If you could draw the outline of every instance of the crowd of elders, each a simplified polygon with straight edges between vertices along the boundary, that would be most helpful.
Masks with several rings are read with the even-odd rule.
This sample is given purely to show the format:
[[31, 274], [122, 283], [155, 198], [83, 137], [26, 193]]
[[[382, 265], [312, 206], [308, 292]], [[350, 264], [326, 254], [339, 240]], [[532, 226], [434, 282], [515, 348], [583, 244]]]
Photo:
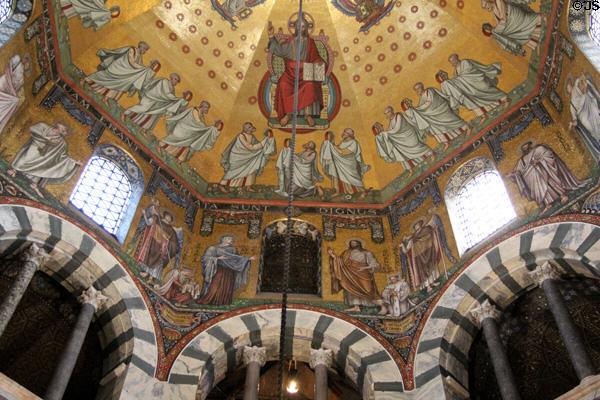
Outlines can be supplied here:
[[454, 71], [451, 79], [446, 71], [440, 70], [435, 77], [441, 88], [426, 88], [421, 81], [412, 86], [419, 97], [419, 104], [414, 107], [411, 100], [406, 98], [402, 101], [402, 112], [395, 112], [392, 106], [385, 107], [384, 113], [390, 124], [386, 131], [378, 121], [373, 127], [378, 155], [387, 162], [398, 162], [408, 173], [408, 177], [413, 175], [415, 167], [425, 161], [435, 161], [435, 152], [426, 143], [427, 134], [433, 136], [442, 146], [442, 152], [448, 149], [452, 140], [462, 134], [469, 135], [474, 129], [458, 115], [460, 108], [465, 107], [479, 117], [478, 124], [483, 123], [488, 117], [488, 113], [500, 105], [505, 109], [511, 103], [508, 95], [497, 87], [498, 81], [497, 77], [501, 72], [501, 64], [497, 62], [489, 65], [485, 65], [470, 59], [460, 59], [457, 54], [451, 54], [448, 60]]
[[[387, 130], [378, 121], [373, 127], [378, 155], [387, 162], [398, 162], [410, 178], [414, 173], [414, 168], [424, 162], [434, 162], [437, 152], [445, 152], [457, 136], [471, 134], [474, 127], [459, 116], [461, 106], [475, 113], [474, 123], [481, 125], [488, 117], [489, 112], [498, 107], [507, 108], [511, 101], [507, 94], [497, 87], [501, 66], [499, 62], [486, 65], [471, 59], [460, 59], [459, 54], [451, 54], [448, 59], [453, 71], [452, 77], [442, 69], [435, 76], [440, 89], [418, 82], [412, 87], [419, 98], [417, 106], [408, 98], [401, 100], [401, 112], [396, 112], [392, 106], [385, 107], [384, 113], [389, 122]], [[111, 107], [111, 100], [117, 103], [124, 93], [139, 96], [139, 103], [122, 111], [120, 117], [122, 122], [135, 124], [144, 137], [154, 128], [161, 117], [165, 117], [167, 136], [159, 140], [156, 149], [157, 153], [174, 157], [179, 165], [190, 160], [194, 153], [212, 149], [224, 125], [219, 119], [210, 125], [206, 119], [211, 104], [202, 100], [197, 107], [187, 108], [193, 94], [185, 90], [180, 98], [174, 92], [181, 79], [175, 72], [164, 78], [154, 78], [161, 65], [156, 59], [144, 65], [143, 56], [150, 48], [146, 42], [139, 42], [137, 46], [128, 46], [113, 50], [101, 49], [96, 53], [101, 60], [97, 71], [81, 79], [81, 87], [87, 85], [100, 96], [107, 107]], [[319, 153], [314, 142], [305, 143], [301, 152], [295, 155], [294, 196], [325, 198], [325, 191], [317, 185], [324, 180], [318, 168], [319, 160], [322, 171], [332, 182], [331, 200], [344, 195], [364, 199], [370, 191], [363, 183], [363, 177], [371, 168], [363, 162], [361, 147], [352, 128], [345, 128], [341, 134], [341, 141], [336, 145], [333, 132], [327, 132]], [[251, 122], [245, 122], [223, 153], [221, 159], [224, 175], [215, 186], [223, 195], [233, 191], [255, 192], [254, 184], [263, 171], [271, 156], [277, 152], [272, 132], [267, 130], [260, 141], [254, 135], [256, 129]], [[493, 13], [497, 23], [490, 33], [504, 49], [521, 55], [523, 46], [536, 48], [541, 36], [544, 18], [527, 7], [528, 0], [482, 0], [482, 7]], [[285, 71], [278, 81], [274, 106], [282, 127], [290, 122], [293, 95], [294, 59], [291, 40], [280, 42], [275, 38], [273, 25], [268, 23], [269, 52], [284, 59]], [[320, 82], [300, 80], [299, 114], [311, 127], [323, 106]], [[63, 12], [68, 16], [78, 15], [86, 24], [98, 28], [106, 23], [106, 15], [96, 22], [89, 19], [100, 15], [96, 10], [105, 6], [96, 0], [61, 0]], [[288, 196], [290, 191], [289, 172], [290, 149], [285, 144], [276, 161], [278, 176], [277, 195]], [[324, 64], [308, 34], [308, 23], [305, 19], [300, 52], [303, 62]], [[440, 143], [439, 151], [431, 148], [426, 141], [428, 134]], [[119, 9], [106, 10], [116, 15]]]
[[111, 101], [118, 102], [125, 92], [130, 96], [139, 95], [139, 103], [122, 111], [120, 115], [121, 122], [125, 124], [129, 121], [136, 125], [140, 133], [148, 138], [148, 131], [152, 131], [161, 117], [170, 117], [165, 120], [167, 135], [158, 142], [157, 149], [159, 153], [165, 152], [173, 156], [179, 165], [190, 160], [194, 153], [211, 149], [216, 141], [223, 127], [223, 123], [219, 119], [210, 126], [205, 119], [210, 107], [210, 103], [202, 100], [196, 107], [186, 108], [193, 96], [191, 91], [183, 91], [181, 98], [176, 95], [175, 88], [181, 81], [180, 75], [172, 72], [168, 78], [155, 78], [156, 73], [160, 70], [159, 60], [153, 60], [146, 66], [143, 61], [143, 55], [151, 48], [146, 42], [140, 41], [137, 46], [127, 46], [113, 50], [101, 49], [96, 53], [100, 60], [97, 71], [81, 79], [80, 86], [84, 88], [86, 84], [101, 97], [103, 102], [107, 107], [111, 107]]

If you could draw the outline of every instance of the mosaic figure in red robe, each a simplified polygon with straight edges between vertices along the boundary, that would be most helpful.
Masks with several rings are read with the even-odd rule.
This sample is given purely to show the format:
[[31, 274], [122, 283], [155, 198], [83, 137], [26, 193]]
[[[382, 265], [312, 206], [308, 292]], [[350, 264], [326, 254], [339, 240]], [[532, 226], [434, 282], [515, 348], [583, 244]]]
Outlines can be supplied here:
[[320, 116], [323, 105], [322, 80], [318, 76], [320, 72], [311, 73], [313, 81], [305, 70], [309, 68], [324, 72], [326, 68], [326, 64], [319, 54], [315, 41], [309, 35], [309, 22], [303, 17], [300, 51], [297, 56], [296, 21], [293, 26], [294, 35], [280, 42], [276, 37], [273, 25], [269, 21], [268, 30], [269, 40], [268, 49], [271, 54], [283, 58], [285, 65], [285, 69], [278, 81], [275, 95], [274, 108], [277, 113], [277, 118], [282, 127], [287, 126], [292, 117], [294, 98], [294, 82], [296, 74], [296, 58], [300, 58], [298, 98], [298, 116], [305, 119], [307, 126], [312, 127], [316, 124], [315, 119]]

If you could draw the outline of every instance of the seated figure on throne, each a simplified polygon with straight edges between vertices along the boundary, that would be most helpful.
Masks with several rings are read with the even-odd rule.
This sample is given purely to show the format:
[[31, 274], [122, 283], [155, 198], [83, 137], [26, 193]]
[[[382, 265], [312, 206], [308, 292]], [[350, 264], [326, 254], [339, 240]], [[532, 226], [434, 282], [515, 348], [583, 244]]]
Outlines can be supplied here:
[[296, 55], [296, 48], [297, 22], [291, 22], [292, 31], [293, 35], [286, 38], [281, 32], [276, 36], [273, 25], [269, 21], [268, 28], [269, 41], [268, 49], [272, 56], [280, 57], [284, 63], [284, 70], [277, 82], [273, 107], [277, 115], [276, 119], [282, 128], [291, 123], [294, 103], [294, 82], [296, 74], [296, 58], [300, 58], [298, 98], [298, 126], [305, 124], [311, 129], [317, 124], [316, 120], [321, 117], [321, 112], [324, 106], [322, 85], [325, 80], [326, 63], [319, 53], [315, 40], [309, 36], [309, 29], [313, 26], [303, 15], [302, 24], [300, 54]]

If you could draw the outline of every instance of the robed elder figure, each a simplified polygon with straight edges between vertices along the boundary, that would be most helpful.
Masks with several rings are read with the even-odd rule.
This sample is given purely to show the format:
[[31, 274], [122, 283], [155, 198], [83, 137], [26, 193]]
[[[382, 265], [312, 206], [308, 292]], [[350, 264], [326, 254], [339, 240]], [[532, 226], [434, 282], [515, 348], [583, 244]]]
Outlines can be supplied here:
[[409, 278], [412, 291], [418, 291], [424, 288], [428, 294], [431, 291], [440, 284], [436, 281], [440, 278], [440, 264], [442, 264], [445, 272], [446, 270], [444, 256], [444, 252], [451, 263], [457, 262], [449, 250], [442, 222], [438, 215], [433, 214], [431, 219], [426, 223], [424, 217], [417, 219], [411, 226], [411, 235], [404, 237], [400, 245], [400, 251], [402, 268], [404, 276]]
[[68, 145], [65, 138], [72, 136], [72, 131], [67, 125], [57, 120], [53, 126], [43, 122], [36, 123], [29, 128], [30, 138], [16, 154], [7, 173], [14, 177], [18, 171], [31, 180], [30, 186], [40, 197], [44, 197], [38, 188], [50, 184], [61, 184], [72, 178], [82, 164], [68, 155]]
[[232, 300], [233, 292], [243, 285], [246, 284], [249, 276], [251, 261], [257, 258], [253, 256], [249, 257], [240, 256], [237, 248], [233, 246], [236, 238], [232, 235], [224, 235], [219, 238], [219, 243], [208, 247], [203, 254], [201, 261], [202, 265], [203, 285], [200, 297], [196, 302], [200, 304], [220, 305], [231, 304]]
[[541, 209], [540, 216], [550, 210], [554, 203], [559, 200], [562, 205], [568, 202], [569, 195], [588, 184], [590, 179], [582, 180], [578, 179], [559, 156], [546, 144], [536, 144], [532, 138], [520, 145], [519, 152], [522, 155], [513, 170], [508, 176], [515, 182], [522, 196], [531, 201], [535, 201]]
[[568, 74], [566, 78], [565, 89], [566, 94], [570, 97], [570, 103], [571, 121], [569, 124], [569, 130], [575, 128], [590, 151], [596, 162], [600, 162], [600, 92], [594, 83], [592, 77], [589, 73], [583, 73], [575, 79], [572, 74]]
[[309, 22], [303, 17], [301, 34], [300, 55], [296, 54], [297, 37], [296, 28], [293, 35], [281, 42], [276, 38], [273, 25], [269, 21], [268, 28], [269, 41], [268, 48], [270, 53], [283, 59], [285, 64], [285, 69], [277, 84], [274, 103], [274, 108], [277, 113], [277, 117], [282, 127], [287, 125], [290, 121], [294, 110], [294, 82], [296, 74], [296, 58], [300, 59], [298, 93], [298, 115], [304, 118], [308, 126], [313, 127], [315, 123], [315, 118], [319, 117], [323, 107], [322, 80], [305, 80], [305, 63], [317, 64], [321, 66], [321, 70], [325, 69], [325, 62], [320, 56], [314, 40], [309, 35]]

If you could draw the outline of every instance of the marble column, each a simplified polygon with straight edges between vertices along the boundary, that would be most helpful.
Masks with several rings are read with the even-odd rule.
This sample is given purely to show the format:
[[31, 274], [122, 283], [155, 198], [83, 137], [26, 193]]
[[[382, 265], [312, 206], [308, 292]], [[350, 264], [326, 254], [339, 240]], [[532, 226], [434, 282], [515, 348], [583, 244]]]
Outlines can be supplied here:
[[108, 298], [94, 288], [90, 287], [82, 293], [79, 299], [82, 305], [75, 327], [68, 341], [65, 349], [61, 355], [60, 359], [43, 399], [48, 400], [60, 400], [63, 396], [68, 384], [76, 362], [94, 314], [97, 310]]
[[0, 306], [0, 336], [2, 335], [12, 316], [24, 294], [34, 274], [49, 257], [48, 253], [33, 242], [24, 252], [21, 257], [23, 265], [18, 271], [15, 279], [8, 291]]
[[310, 354], [310, 366], [315, 372], [315, 377], [314, 400], [327, 400], [328, 396], [328, 390], [327, 371], [332, 362], [332, 350], [328, 349], [324, 349], [311, 349]]
[[244, 400], [257, 400], [258, 396], [260, 372], [260, 368], [266, 363], [266, 347], [250, 346], [245, 346], [243, 352], [243, 357], [246, 368], [246, 375], [244, 391]]
[[520, 396], [518, 392], [514, 376], [509, 363], [508, 358], [500, 337], [497, 321], [501, 313], [487, 300], [486, 300], [470, 313], [481, 326], [489, 351], [495, 374], [500, 391], [503, 400], [520, 400]]
[[564, 299], [557, 285], [557, 281], [560, 277], [559, 271], [547, 261], [529, 274], [534, 280], [544, 291], [550, 309], [552, 313], [570, 357], [571, 361], [580, 381], [589, 376], [595, 375], [596, 371], [585, 345], [583, 338], [580, 331], [573, 320], [569, 312]]

